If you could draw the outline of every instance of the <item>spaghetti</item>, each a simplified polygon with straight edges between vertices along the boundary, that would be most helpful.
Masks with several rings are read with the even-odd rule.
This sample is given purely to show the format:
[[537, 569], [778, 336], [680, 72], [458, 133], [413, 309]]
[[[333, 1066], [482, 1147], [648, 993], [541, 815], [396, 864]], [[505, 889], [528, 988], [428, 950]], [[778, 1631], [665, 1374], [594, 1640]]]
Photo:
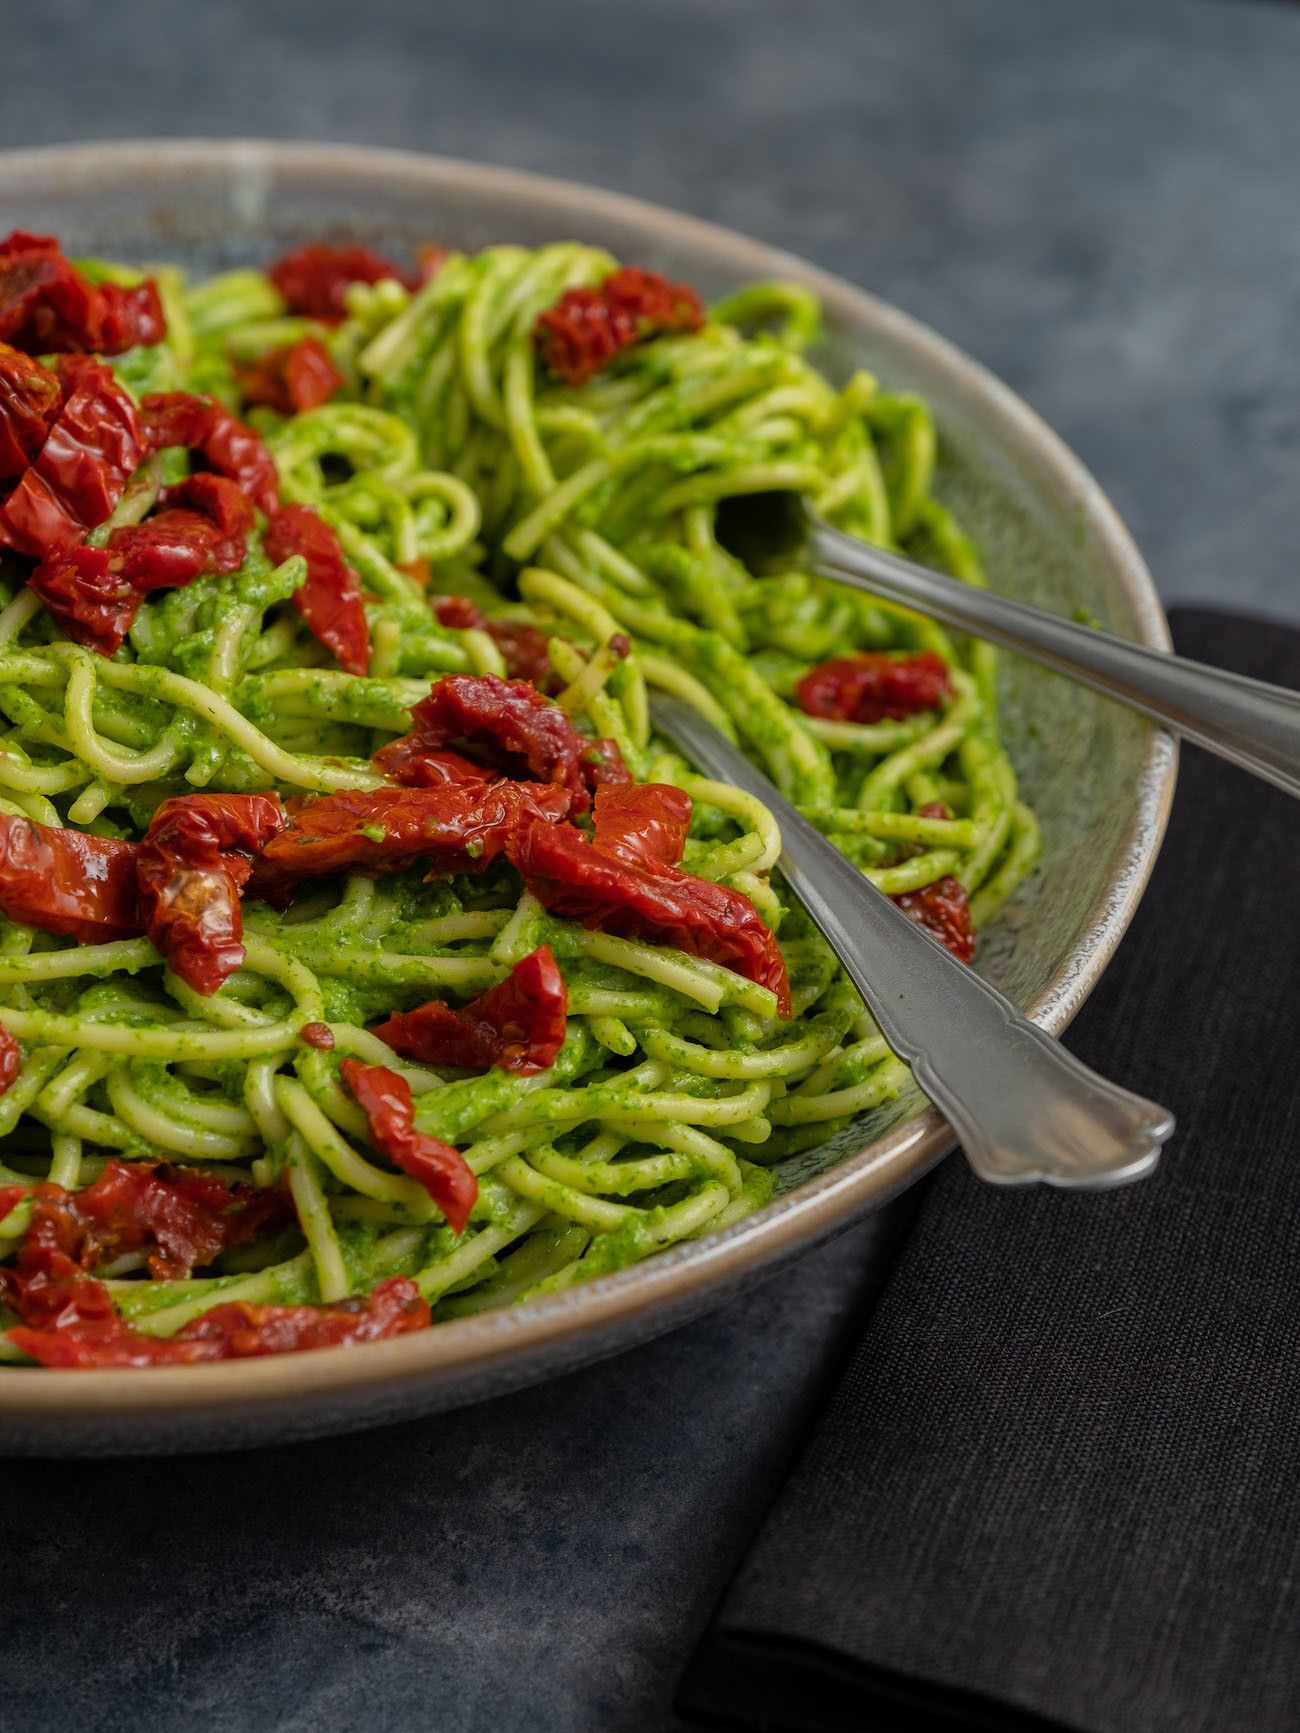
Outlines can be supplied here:
[[[850, 860], [960, 954], [1036, 862], [1039, 835], [998, 737], [995, 652], [800, 570], [749, 571], [728, 547], [719, 507], [770, 490], [797, 490], [840, 527], [981, 584], [977, 552], [932, 490], [936, 435], [927, 406], [860, 373], [836, 388], [804, 357], [818, 330], [817, 302], [796, 284], [756, 284], [704, 311], [692, 293], [579, 244], [429, 254], [409, 277], [364, 249], [305, 248], [265, 274], [246, 269], [198, 283], [87, 261], [69, 278], [143, 313], [52, 344], [37, 308], [5, 322], [5, 248], [0, 242], [0, 326], [24, 357], [62, 351], [0, 490], [24, 487], [75, 378], [123, 396], [141, 442], [106, 508], [42, 548], [10, 535], [0, 619], [0, 810], [10, 865], [0, 862], [0, 1272], [0, 1358], [60, 1365], [180, 1363], [374, 1338], [562, 1289], [730, 1223], [771, 1198], [778, 1164], [898, 1093], [907, 1074], [777, 871], [781, 838], [761, 803], [695, 773], [650, 730], [649, 693], [685, 698], [741, 745]], [[126, 895], [113, 928], [57, 925], [44, 884], [19, 894], [18, 842], [61, 850], [53, 832], [76, 833], [86, 852], [151, 849], [148, 917]]]

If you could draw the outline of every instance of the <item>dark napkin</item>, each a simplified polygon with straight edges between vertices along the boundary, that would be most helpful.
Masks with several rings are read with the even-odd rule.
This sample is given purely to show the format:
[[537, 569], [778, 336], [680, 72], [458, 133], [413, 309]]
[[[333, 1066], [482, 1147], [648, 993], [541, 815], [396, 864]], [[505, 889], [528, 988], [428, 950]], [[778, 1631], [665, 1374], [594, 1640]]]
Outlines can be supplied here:
[[[1165, 848], [1128, 937], [1068, 1039], [1101, 1072], [1174, 1108], [1180, 1127], [1151, 1181], [1092, 1197], [982, 1187], [954, 1157], [930, 1181], [913, 1230], [839, 1386], [687, 1669], [677, 1706], [696, 1725], [805, 1733], [1057, 1728], [1112, 1733], [1295, 1733], [1300, 1721], [1300, 915], [1300, 805], [1188, 746]], [[1257, 677], [1300, 687], [1300, 632], [1201, 609], [1175, 611], [1178, 651]]]

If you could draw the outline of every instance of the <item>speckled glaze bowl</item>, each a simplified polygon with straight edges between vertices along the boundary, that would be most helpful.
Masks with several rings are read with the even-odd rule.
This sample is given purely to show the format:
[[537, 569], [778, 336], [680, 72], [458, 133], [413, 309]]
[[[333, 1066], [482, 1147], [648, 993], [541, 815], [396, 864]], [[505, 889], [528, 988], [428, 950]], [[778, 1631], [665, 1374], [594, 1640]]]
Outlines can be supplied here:
[[[825, 302], [827, 336], [819, 360], [834, 377], [865, 364], [889, 384], [915, 387], [933, 403], [943, 440], [940, 492], [978, 538], [995, 587], [1062, 613], [1084, 608], [1115, 632], [1168, 649], [1166, 622], [1139, 553], [1095, 481], [1025, 405], [986, 371], [906, 315], [794, 258], [714, 226], [609, 193], [503, 170], [395, 152], [257, 142], [161, 142], [77, 146], [0, 155], [0, 233], [16, 225], [59, 235], [71, 252], [99, 252], [142, 263], [168, 258], [200, 271], [262, 260], [303, 239], [347, 237], [394, 249], [430, 240], [463, 246], [576, 238], [692, 281], [710, 297], [749, 279], [782, 276], [808, 284]], [[471, 1402], [597, 1359], [681, 1323], [759, 1280], [906, 1187], [953, 1147], [949, 1126], [915, 1093], [862, 1120], [829, 1144], [784, 1165], [779, 1197], [751, 1218], [614, 1275], [519, 1308], [482, 1315], [377, 1345], [191, 1368], [75, 1373], [0, 1368], [0, 1451], [70, 1456], [247, 1446], [370, 1425]], [[1046, 836], [1043, 866], [985, 936], [979, 966], [1048, 1031], [1062, 1032], [1098, 979], [1132, 916], [1155, 860], [1172, 795], [1176, 760], [1173, 742], [1132, 714], [1010, 655], [1004, 661], [1006, 740]]]

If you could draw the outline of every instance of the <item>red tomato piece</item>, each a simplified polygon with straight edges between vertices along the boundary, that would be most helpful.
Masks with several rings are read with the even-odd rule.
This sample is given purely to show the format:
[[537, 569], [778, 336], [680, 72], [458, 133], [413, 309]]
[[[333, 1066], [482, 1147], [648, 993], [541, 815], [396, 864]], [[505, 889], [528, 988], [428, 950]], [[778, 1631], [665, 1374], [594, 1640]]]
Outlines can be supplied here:
[[458, 596], [440, 596], [433, 599], [433, 610], [440, 624], [452, 629], [476, 629], [486, 631], [500, 650], [510, 678], [528, 681], [542, 691], [550, 672], [548, 637], [537, 628], [527, 623], [489, 620], [469, 598]]
[[34, 1213], [14, 1266], [0, 1267], [0, 1293], [28, 1326], [36, 1330], [110, 1329], [119, 1322], [108, 1290], [101, 1281], [86, 1274], [81, 1259], [86, 1234], [60, 1187], [42, 1185], [34, 1188]]
[[379, 873], [399, 871], [417, 861], [429, 866], [429, 875], [480, 870], [499, 857], [520, 827], [533, 819], [555, 824], [566, 815], [570, 800], [561, 789], [500, 782], [338, 792], [295, 804], [288, 827], [266, 845], [254, 869], [250, 893], [276, 902], [287, 898], [299, 880], [359, 869]]
[[348, 1299], [329, 1306], [256, 1306], [234, 1301], [214, 1308], [183, 1328], [179, 1335], [186, 1343], [219, 1345], [221, 1358], [243, 1358], [381, 1340], [427, 1327], [430, 1321], [429, 1307], [412, 1279], [394, 1275], [378, 1283], [368, 1296]]
[[212, 523], [200, 513], [178, 508], [163, 511], [140, 523], [113, 530], [107, 547], [111, 560], [128, 584], [142, 596], [147, 591], [185, 587], [201, 574], [236, 571], [243, 562], [245, 544], [242, 538], [223, 538]]
[[279, 257], [269, 268], [266, 274], [284, 298], [290, 312], [330, 322], [342, 321], [346, 313], [345, 297], [348, 286], [355, 282], [374, 283], [392, 278], [413, 290], [442, 263], [440, 258], [414, 278], [390, 260], [366, 246], [355, 245], [308, 244]]
[[157, 287], [152, 280], [147, 279], [136, 285], [128, 286], [105, 283], [98, 286], [102, 310], [99, 338], [94, 347], [98, 353], [115, 355], [137, 346], [159, 343], [166, 334], [166, 323]]
[[[237, 570], [245, 558], [247, 530], [253, 525], [253, 507], [233, 482], [212, 474], [197, 474], [165, 492], [163, 510], [139, 524], [120, 527], [112, 532], [105, 549], [80, 546], [49, 553], [29, 578], [29, 584], [71, 638], [105, 655], [112, 655], [122, 643], [147, 590], [183, 587], [202, 574]], [[170, 501], [189, 502], [175, 507]]]
[[137, 872], [141, 905], [150, 938], [176, 975], [203, 996], [214, 994], [244, 960], [240, 892], [253, 868], [251, 859], [286, 825], [286, 813], [277, 794], [244, 795], [206, 792], [166, 799], [156, 811], [137, 853]]
[[155, 284], [150, 279], [132, 287], [92, 283], [67, 260], [56, 240], [15, 230], [0, 243], [0, 339], [33, 354], [68, 352], [116, 354], [137, 345], [158, 342], [165, 333], [165, 321]]
[[147, 393], [141, 400], [141, 423], [150, 452], [181, 446], [198, 453], [211, 469], [235, 482], [268, 517], [279, 503], [278, 475], [273, 459], [259, 435], [211, 397], [182, 392]]
[[137, 936], [144, 931], [136, 883], [137, 844], [46, 826], [21, 817], [0, 813], [0, 909], [9, 919], [90, 944]]
[[245, 536], [255, 523], [254, 505], [237, 481], [210, 471], [199, 471], [161, 491], [157, 504], [160, 510], [168, 510], [178, 507], [187, 508], [203, 514], [223, 537]]
[[673, 785], [651, 783], [603, 788], [597, 792], [594, 810], [595, 846], [606, 854], [640, 866], [676, 866], [682, 858], [693, 809], [690, 797]]
[[139, 524], [124, 526], [112, 531], [107, 545], [127, 580], [139, 591], [183, 587], [201, 574], [237, 571], [244, 561], [248, 531], [254, 526], [253, 505], [235, 482], [214, 473], [198, 473], [164, 491], [159, 503], [164, 508]]
[[98, 320], [94, 287], [70, 266], [56, 240], [16, 229], [0, 243], [0, 338], [29, 352], [40, 353], [93, 348], [93, 343], [72, 340], [87, 337]]
[[155, 1279], [187, 1277], [194, 1268], [209, 1265], [224, 1250], [245, 1242], [269, 1227], [280, 1228], [293, 1218], [284, 1193], [240, 1184], [233, 1186], [203, 1172], [156, 1163], [128, 1163], [111, 1159], [92, 1185], [71, 1195], [71, 1208], [87, 1232], [84, 1247], [94, 1247], [93, 1263], [152, 1246], [147, 1265]]
[[109, 1290], [100, 1282], [82, 1277], [81, 1288], [98, 1291], [105, 1309], [99, 1316], [84, 1311], [74, 1319], [42, 1327], [16, 1325], [9, 1333], [10, 1342], [43, 1367], [60, 1370], [141, 1368], [158, 1365], [194, 1364], [221, 1357], [195, 1345], [173, 1338], [150, 1337], [132, 1328], [113, 1310]]
[[222, 1251], [293, 1219], [285, 1194], [239, 1185], [232, 1187], [204, 1173], [152, 1162], [128, 1164], [113, 1158], [92, 1185], [73, 1193], [47, 1182], [34, 1187], [32, 1218], [14, 1266], [0, 1272], [0, 1288], [28, 1326], [65, 1330], [89, 1324], [101, 1330], [119, 1323], [106, 1289], [86, 1272], [124, 1253], [149, 1249], [148, 1265], [155, 1279], [186, 1277], [194, 1268], [210, 1264]]
[[952, 812], [946, 803], [942, 801], [935, 801], [923, 805], [917, 809], [917, 816], [925, 818], [948, 820], [952, 819]]
[[74, 1205], [72, 1194], [58, 1186], [46, 1183], [35, 1186], [30, 1194], [34, 1209], [14, 1266], [0, 1269], [0, 1293], [27, 1324], [42, 1328], [102, 1322], [116, 1317], [106, 1288], [84, 1272], [98, 1259], [99, 1249]]
[[110, 657], [122, 643], [139, 610], [143, 595], [117, 568], [108, 549], [82, 545], [49, 552], [29, 576], [28, 584], [71, 640]]
[[50, 551], [70, 548], [81, 542], [88, 531], [104, 521], [117, 505], [127, 481], [145, 454], [139, 419], [133, 401], [105, 364], [77, 356], [61, 357], [57, 369], [63, 400], [43, 445], [0, 509], [0, 542], [38, 560]]
[[495, 1066], [523, 1074], [546, 1070], [553, 1064], [566, 1036], [567, 988], [549, 946], [543, 945], [514, 965], [508, 978], [459, 1009], [434, 999], [410, 1011], [395, 1014], [373, 1031], [399, 1054], [431, 1064], [474, 1070]]
[[0, 342], [0, 479], [20, 476], [41, 450], [58, 411], [62, 390], [57, 377], [33, 358], [6, 344]]
[[264, 543], [268, 557], [278, 563], [294, 555], [303, 555], [308, 565], [307, 578], [293, 596], [294, 605], [318, 641], [331, 651], [345, 671], [362, 676], [368, 669], [372, 647], [358, 577], [346, 559], [335, 531], [312, 507], [292, 503], [275, 512], [268, 526]]
[[471, 753], [510, 778], [554, 784], [569, 791], [575, 814], [589, 810], [591, 792], [603, 784], [626, 783], [631, 779], [616, 744], [610, 740], [591, 741], [576, 730], [565, 712], [523, 681], [505, 681], [491, 674], [480, 676], [444, 676], [412, 711], [413, 730], [375, 753], [373, 762], [396, 781], [418, 786], [422, 782], [421, 757], [461, 741]]
[[534, 329], [534, 341], [544, 365], [570, 386], [579, 386], [603, 370], [619, 352], [642, 339], [664, 332], [695, 332], [705, 324], [705, 311], [693, 287], [669, 281], [660, 274], [635, 267], [624, 267], [607, 277], [598, 288], [569, 288], [552, 307], [540, 314]]
[[885, 652], [865, 652], [824, 662], [800, 679], [795, 692], [803, 712], [824, 719], [870, 724], [884, 720], [898, 720], [914, 714], [937, 709], [952, 693], [950, 670], [936, 652], [928, 651], [911, 656], [897, 657]]
[[[0, 1095], [5, 1094], [16, 1080], [21, 1070], [22, 1058], [21, 1048], [17, 1040], [8, 1028], [0, 1023]], [[3, 1205], [3, 1192], [0, 1192], [0, 1220], [9, 1212]]]
[[327, 1023], [319, 1022], [312, 1022], [303, 1026], [299, 1031], [299, 1038], [308, 1045], [318, 1050], [329, 1051], [335, 1047], [335, 1038], [332, 1030]]
[[497, 774], [485, 766], [471, 761], [458, 752], [443, 750], [422, 752], [417, 759], [411, 759], [411, 776], [408, 786], [433, 787], [448, 783], [483, 784], [499, 780]]
[[373, 1146], [426, 1190], [457, 1234], [463, 1234], [478, 1193], [478, 1181], [461, 1154], [451, 1146], [418, 1130], [414, 1123], [414, 1101], [406, 1079], [384, 1067], [370, 1066], [355, 1058], [345, 1058], [339, 1067], [345, 1082], [367, 1117]]
[[270, 350], [251, 363], [235, 369], [245, 403], [267, 406], [286, 416], [315, 409], [329, 400], [345, 381], [319, 337], [307, 336], [294, 343]]
[[20, 1184], [0, 1187], [0, 1221], [4, 1220], [16, 1205], [28, 1195], [29, 1187]]
[[[463, 630], [474, 629], [485, 630], [488, 623], [487, 618], [473, 600], [468, 597], [456, 595], [441, 595], [431, 598], [431, 606], [439, 623], [450, 629]], [[429, 578], [427, 562], [423, 562], [425, 567], [423, 582], [427, 585]]]
[[558, 687], [559, 681], [552, 682], [549, 658], [549, 639], [537, 628], [527, 623], [495, 620], [487, 622], [485, 629], [500, 651], [510, 677], [531, 683], [540, 690], [545, 690], [550, 682]]
[[152, 1337], [130, 1327], [117, 1314], [65, 1328], [34, 1329], [22, 1325], [9, 1333], [15, 1344], [45, 1367], [63, 1369], [112, 1369], [203, 1363], [379, 1341], [428, 1326], [430, 1308], [411, 1279], [396, 1275], [380, 1282], [367, 1297], [346, 1300], [330, 1306], [253, 1305], [238, 1301], [217, 1305], [170, 1338]]
[[897, 894], [891, 898], [916, 924], [921, 926], [963, 963], [972, 963], [976, 951], [976, 939], [971, 920], [968, 898], [965, 888], [955, 877], [947, 876], [917, 891]]
[[574, 827], [533, 825], [525, 827], [510, 846], [510, 857], [529, 889], [549, 911], [594, 930], [653, 943], [664, 943], [737, 972], [776, 993], [779, 1015], [787, 1019], [792, 1014], [788, 976], [777, 941], [751, 901], [740, 893], [669, 866], [636, 864], [588, 843]]

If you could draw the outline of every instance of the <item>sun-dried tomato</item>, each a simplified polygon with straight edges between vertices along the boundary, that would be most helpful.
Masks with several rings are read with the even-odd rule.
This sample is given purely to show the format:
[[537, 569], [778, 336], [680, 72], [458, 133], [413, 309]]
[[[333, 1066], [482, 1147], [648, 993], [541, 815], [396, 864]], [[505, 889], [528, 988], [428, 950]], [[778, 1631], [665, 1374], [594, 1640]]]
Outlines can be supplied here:
[[946, 876], [918, 891], [898, 894], [891, 899], [917, 924], [924, 928], [962, 962], [972, 963], [976, 950], [976, 939], [972, 924], [967, 891], [956, 877]]
[[312, 410], [327, 402], [344, 383], [344, 378], [319, 337], [306, 336], [294, 343], [269, 350], [253, 362], [236, 368], [236, 375], [244, 401], [249, 404], [266, 406], [286, 416]]
[[200, 473], [165, 491], [162, 510], [138, 524], [122, 526], [111, 533], [106, 549], [79, 546], [50, 553], [30, 575], [29, 585], [72, 639], [107, 656], [114, 654], [132, 625], [146, 591], [182, 587], [204, 574], [236, 571], [245, 558], [247, 532], [253, 522], [253, 506], [234, 482], [211, 473]]
[[91, 944], [135, 936], [144, 932], [136, 881], [137, 844], [39, 824], [24, 817], [0, 813], [0, 910], [11, 920]]
[[267, 274], [293, 313], [335, 323], [346, 317], [346, 289], [354, 282], [371, 284], [392, 278], [412, 290], [436, 271], [441, 259], [414, 276], [372, 249], [359, 245], [307, 244], [280, 257], [268, 269]]
[[82, 1326], [109, 1327], [118, 1320], [108, 1291], [101, 1282], [85, 1273], [100, 1258], [101, 1246], [76, 1208], [73, 1195], [57, 1185], [42, 1183], [29, 1192], [33, 1207], [29, 1225], [13, 1266], [0, 1267], [0, 1294], [26, 1324], [39, 1329], [74, 1329]]
[[657, 273], [635, 267], [623, 267], [606, 278], [599, 288], [584, 287], [568, 289], [553, 306], [538, 316], [533, 337], [544, 365], [570, 386], [579, 386], [601, 371], [620, 351], [645, 338], [665, 332], [696, 332], [705, 324], [706, 312], [693, 287], [670, 281]]
[[82, 545], [50, 552], [28, 577], [29, 587], [43, 602], [65, 633], [74, 641], [109, 657], [120, 647], [139, 610], [143, 595], [117, 569], [107, 549]]
[[92, 349], [94, 343], [69, 339], [86, 337], [99, 320], [95, 287], [69, 264], [56, 239], [16, 230], [0, 241], [0, 338], [32, 353], [50, 353], [71, 348]]
[[[198, 471], [163, 489], [159, 494], [157, 507], [160, 512], [178, 508], [186, 508], [202, 513], [223, 537], [245, 537], [256, 521], [253, 503], [237, 481], [210, 471]], [[113, 536], [120, 536], [122, 531], [115, 531]]]
[[[0, 1023], [0, 1095], [5, 1094], [16, 1080], [21, 1070], [22, 1058], [21, 1048], [17, 1040], [8, 1028]], [[0, 1199], [0, 1220], [9, 1212], [3, 1206]]]
[[558, 688], [561, 682], [552, 675], [549, 657], [549, 639], [543, 632], [528, 623], [498, 620], [488, 622], [485, 628], [500, 652], [510, 677], [532, 683], [540, 692]]
[[285, 900], [299, 880], [359, 869], [379, 873], [398, 871], [418, 861], [429, 869], [429, 875], [480, 870], [498, 858], [520, 826], [535, 819], [554, 824], [566, 815], [570, 801], [563, 789], [499, 782], [416, 788], [387, 787], [368, 791], [343, 791], [294, 804], [288, 826], [266, 846], [255, 867], [249, 893], [274, 901]]
[[160, 342], [166, 328], [158, 293], [151, 279], [130, 287], [92, 283], [67, 260], [56, 240], [16, 230], [0, 242], [0, 339], [32, 354], [63, 352], [117, 354], [137, 345]]
[[334, 529], [311, 507], [292, 503], [275, 512], [268, 526], [264, 543], [268, 557], [278, 563], [298, 554], [307, 559], [307, 577], [292, 598], [295, 606], [316, 639], [332, 652], [342, 668], [353, 674], [364, 675], [369, 667], [371, 644], [358, 575], [348, 563]]
[[[450, 629], [461, 630], [485, 630], [488, 623], [487, 618], [471, 598], [457, 595], [439, 595], [432, 598], [430, 604], [439, 623]], [[426, 561], [423, 583], [430, 580]]]
[[335, 1038], [332, 1030], [326, 1022], [312, 1022], [302, 1026], [299, 1032], [299, 1038], [308, 1045], [320, 1051], [331, 1051], [335, 1046]]
[[437, 596], [432, 601], [433, 610], [440, 624], [452, 629], [475, 629], [485, 631], [499, 648], [510, 678], [529, 682], [543, 691], [550, 674], [548, 637], [537, 628], [527, 623], [487, 619], [470, 598], [458, 596]]
[[198, 454], [211, 469], [237, 483], [257, 507], [268, 515], [275, 511], [279, 500], [278, 474], [273, 460], [260, 436], [213, 398], [184, 392], [147, 393], [141, 400], [141, 423], [150, 452], [181, 446]]
[[157, 344], [166, 336], [166, 323], [157, 287], [150, 278], [129, 286], [106, 283], [97, 286], [102, 308], [99, 341], [93, 346], [98, 353], [116, 355], [139, 345]]
[[155, 1279], [186, 1278], [194, 1268], [211, 1264], [224, 1250], [245, 1242], [267, 1229], [283, 1227], [293, 1217], [283, 1192], [274, 1189], [258, 1190], [244, 1184], [231, 1185], [202, 1171], [156, 1163], [126, 1163], [113, 1159], [90, 1186], [71, 1195], [70, 1208], [84, 1229], [81, 1261], [84, 1269], [126, 1253], [152, 1247], [147, 1264]]
[[164, 508], [139, 524], [123, 526], [111, 532], [107, 545], [124, 577], [139, 591], [183, 587], [202, 574], [237, 571], [245, 559], [247, 535], [254, 522], [253, 505], [235, 482], [213, 473], [198, 473], [166, 490], [160, 502]]
[[73, 1205], [99, 1249], [96, 1261], [152, 1246], [147, 1265], [155, 1280], [187, 1277], [194, 1268], [209, 1265], [225, 1250], [244, 1243], [269, 1229], [278, 1229], [292, 1220], [292, 1211], [282, 1190], [259, 1190], [241, 1183], [232, 1186], [204, 1172], [153, 1163], [125, 1163], [111, 1159], [93, 1185], [73, 1195]]
[[370, 1138], [375, 1148], [426, 1190], [457, 1234], [463, 1233], [478, 1192], [478, 1181], [458, 1150], [415, 1128], [411, 1088], [402, 1076], [384, 1067], [370, 1066], [354, 1058], [345, 1058], [339, 1066], [344, 1080], [368, 1119]]
[[6, 344], [0, 342], [0, 479], [20, 476], [40, 451], [57, 414], [61, 398], [61, 389], [57, 377], [33, 358]]
[[902, 658], [883, 652], [862, 652], [849, 657], [832, 659], [811, 670], [798, 682], [796, 693], [803, 712], [822, 719], [870, 724], [886, 720], [896, 720], [937, 708], [952, 694], [951, 672], [938, 653], [927, 651]]
[[179, 1332], [185, 1343], [219, 1346], [219, 1358], [242, 1358], [383, 1340], [426, 1327], [430, 1320], [429, 1306], [410, 1277], [391, 1276], [378, 1283], [368, 1296], [352, 1298], [327, 1306], [258, 1306], [230, 1301], [203, 1314]]
[[51, 551], [75, 546], [116, 507], [127, 481], [145, 454], [140, 424], [133, 401], [105, 364], [77, 356], [61, 357], [56, 368], [63, 399], [44, 443], [0, 509], [0, 542], [38, 560]]
[[512, 779], [528, 779], [563, 787], [572, 795], [574, 813], [588, 811], [591, 793], [601, 785], [626, 783], [631, 779], [615, 742], [608, 740], [592, 741], [578, 732], [565, 712], [523, 681], [505, 681], [491, 674], [479, 676], [446, 676], [412, 709], [412, 732], [384, 746], [374, 757], [375, 764], [394, 780], [416, 786], [422, 782], [421, 757], [456, 742], [463, 744], [468, 756], [480, 759]]
[[170, 798], [159, 806], [138, 849], [137, 870], [141, 904], [149, 937], [175, 974], [198, 993], [211, 996], [244, 961], [240, 892], [252, 870], [252, 858], [286, 825], [286, 814], [277, 794], [246, 795], [206, 792]]
[[75, 1192], [45, 1182], [32, 1189], [32, 1217], [14, 1266], [0, 1273], [0, 1289], [28, 1325], [66, 1327], [84, 1320], [113, 1318], [112, 1307], [87, 1272], [122, 1255], [147, 1250], [149, 1272], [159, 1280], [187, 1277], [194, 1268], [209, 1265], [224, 1251], [270, 1229], [279, 1229], [293, 1218], [284, 1192], [228, 1184], [202, 1172], [154, 1162], [124, 1163], [114, 1157], [91, 1185]]
[[639, 866], [676, 866], [682, 858], [693, 809], [690, 797], [674, 785], [650, 783], [599, 789], [594, 808], [595, 844], [603, 853]]
[[246, 549], [245, 532], [225, 536], [203, 513], [177, 507], [157, 514], [138, 524], [114, 530], [107, 545], [111, 560], [126, 581], [142, 595], [148, 591], [184, 587], [201, 575], [234, 572], [242, 565]]
[[[120, 1369], [204, 1363], [379, 1341], [428, 1326], [431, 1309], [409, 1277], [395, 1276], [384, 1279], [367, 1295], [328, 1306], [255, 1305], [237, 1301], [217, 1305], [169, 1338], [150, 1336], [130, 1327], [115, 1313], [68, 1327], [40, 1329], [19, 1326], [10, 1332], [11, 1342], [45, 1367], [61, 1369]], [[108, 1290], [93, 1282], [102, 1292], [107, 1302]]]
[[594, 930], [670, 946], [733, 970], [775, 992], [780, 1016], [792, 1015], [788, 974], [777, 941], [751, 901], [739, 892], [666, 865], [637, 864], [588, 842], [572, 825], [543, 826], [528, 825], [511, 844], [508, 854], [530, 890], [547, 910]]
[[566, 1038], [567, 989], [549, 946], [543, 945], [515, 964], [507, 978], [460, 1009], [434, 999], [410, 1011], [395, 1014], [372, 1031], [399, 1054], [431, 1064], [477, 1071], [494, 1066], [524, 1074], [549, 1069]]
[[920, 806], [917, 810], [917, 816], [922, 818], [931, 819], [950, 820], [952, 816], [951, 810], [944, 801], [934, 801]]
[[446, 783], [481, 784], [498, 781], [498, 774], [487, 767], [473, 762], [459, 753], [451, 750], [421, 752], [408, 786], [433, 787]]

